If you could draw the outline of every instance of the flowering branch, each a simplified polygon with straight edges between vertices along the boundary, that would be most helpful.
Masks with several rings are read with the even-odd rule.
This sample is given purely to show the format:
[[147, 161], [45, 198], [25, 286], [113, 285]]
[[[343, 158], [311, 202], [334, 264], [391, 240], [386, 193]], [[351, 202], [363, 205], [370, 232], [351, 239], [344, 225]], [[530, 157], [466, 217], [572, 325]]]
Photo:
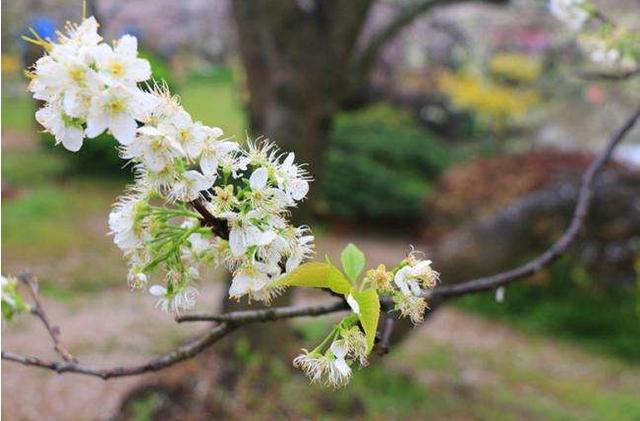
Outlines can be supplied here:
[[[200, 321], [214, 321], [219, 323], [202, 336], [166, 354], [139, 365], [123, 366], [101, 369], [82, 365], [75, 360], [53, 361], [2, 351], [1, 359], [29, 366], [38, 367], [62, 373], [74, 373], [98, 377], [106, 380], [112, 378], [137, 375], [153, 371], [157, 371], [193, 357], [208, 348], [235, 329], [248, 324], [305, 316], [317, 316], [345, 310], [349, 308], [345, 301], [327, 304], [308, 306], [279, 307], [267, 309], [237, 311], [218, 315], [195, 314], [178, 317], [177, 322]], [[423, 294], [431, 299], [444, 300], [464, 295], [493, 289], [526, 277], [547, 267], [566, 251], [576, 238], [585, 221], [591, 200], [594, 180], [609, 160], [613, 151], [635, 125], [640, 117], [640, 107], [628, 118], [620, 129], [611, 137], [603, 151], [588, 168], [583, 175], [574, 213], [569, 225], [561, 237], [544, 253], [520, 267], [488, 277], [478, 278], [455, 285], [435, 287], [430, 293]], [[381, 336], [382, 351], [387, 347], [393, 327], [393, 319], [387, 317]], [[48, 328], [53, 339], [59, 343], [59, 329]], [[305, 371], [309, 369], [310, 360], [297, 360]], [[339, 347], [333, 349], [341, 356]], [[45, 326], [51, 326], [47, 320]]]
[[[549, 0], [549, 9], [554, 16], [563, 22], [578, 35], [577, 39], [580, 45], [594, 63], [620, 71], [622, 75], [629, 73], [629, 75], [614, 79], [625, 79], [634, 75], [633, 69], [637, 68], [640, 61], [640, 34], [612, 21], [591, 0]], [[605, 75], [603, 79], [609, 79]]]
[[[594, 178], [606, 163], [614, 149], [638, 119], [638, 110], [610, 141], [602, 155], [587, 170], [582, 181], [574, 216], [563, 236], [545, 253], [518, 269], [452, 286], [436, 287], [439, 275], [416, 250], [388, 271], [384, 264], [365, 272], [366, 256], [352, 243], [340, 253], [341, 269], [329, 261], [304, 263], [313, 253], [313, 237], [308, 226], [293, 227], [288, 220], [290, 210], [306, 197], [311, 179], [304, 165], [294, 163], [294, 153], [281, 153], [274, 144], [264, 141], [243, 145], [222, 138], [223, 130], [195, 121], [163, 84], [144, 87], [141, 83], [151, 80], [151, 64], [137, 56], [137, 39], [127, 34], [111, 46], [102, 41], [95, 18], [87, 18], [79, 25], [69, 24], [57, 43], [37, 38], [29, 40], [43, 47], [47, 53], [34, 65], [28, 90], [45, 105], [36, 112], [36, 118], [68, 151], [79, 151], [86, 137], [93, 138], [108, 130], [117, 140], [121, 157], [132, 162], [136, 172], [135, 183], [119, 198], [108, 218], [114, 241], [128, 259], [130, 286], [146, 289], [150, 278], [160, 275], [162, 281], [147, 288], [150, 294], [158, 297], [157, 307], [174, 314], [177, 321], [212, 321], [218, 323], [200, 337], [144, 364], [100, 369], [81, 365], [61, 342], [59, 329], [51, 324], [39, 300], [37, 285], [28, 275], [23, 276], [35, 304], [32, 308], [25, 304], [16, 290], [17, 279], [2, 278], [2, 309], [7, 317], [29, 309], [42, 321], [63, 361], [50, 361], [3, 351], [2, 359], [57, 371], [91, 375], [105, 379], [156, 371], [197, 355], [238, 327], [253, 323], [351, 310], [312, 351], [305, 350], [292, 361], [313, 381], [337, 388], [350, 382], [353, 365], [365, 366], [377, 338], [381, 355], [387, 352], [397, 317], [408, 317], [415, 324], [422, 322], [428, 308], [427, 299], [438, 301], [501, 286], [531, 274], [553, 263], [574, 241], [586, 217]], [[234, 274], [228, 296], [269, 303], [273, 297], [292, 286], [324, 289], [341, 297], [342, 301], [322, 305], [249, 310], [216, 315], [179, 315], [193, 308], [198, 292], [193, 285], [198, 278], [201, 264], [223, 265]], [[558, 0], [556, 15], [582, 22], [592, 16], [584, 0]], [[440, 0], [430, 0], [423, 4], [436, 5]], [[633, 50], [622, 57], [633, 59]], [[381, 309], [385, 314], [380, 324]]]

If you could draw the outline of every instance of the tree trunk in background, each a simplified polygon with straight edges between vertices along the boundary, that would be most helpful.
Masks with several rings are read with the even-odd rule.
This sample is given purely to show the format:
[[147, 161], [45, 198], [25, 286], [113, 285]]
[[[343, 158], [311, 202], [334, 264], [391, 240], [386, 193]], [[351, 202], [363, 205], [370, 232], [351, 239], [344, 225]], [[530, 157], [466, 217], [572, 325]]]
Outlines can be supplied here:
[[368, 13], [371, 0], [329, 1], [258, 0], [232, 2], [236, 22], [239, 48], [245, 70], [250, 100], [248, 105], [250, 128], [253, 135], [263, 135], [273, 139], [285, 151], [296, 152], [298, 162], [307, 162], [314, 177], [319, 177], [319, 165], [333, 118], [346, 91], [348, 82], [346, 69], [357, 39]]
[[[246, 75], [246, 85], [249, 93], [248, 112], [251, 137], [263, 136], [272, 139], [283, 152], [295, 151], [297, 163], [306, 163], [312, 176], [318, 180], [320, 165], [332, 121], [342, 97], [347, 78], [344, 71], [361, 28], [367, 16], [370, 0], [329, 1], [310, 1], [307, 8], [304, 1], [288, 0], [232, 1], [238, 36], [238, 44]], [[275, 355], [284, 343], [291, 343], [293, 332], [283, 322], [275, 326], [251, 326], [243, 332], [251, 344], [253, 350]], [[228, 302], [225, 296], [224, 311], [236, 310], [247, 305]], [[272, 305], [287, 305], [290, 301], [290, 294], [285, 294]], [[311, 213], [307, 207], [302, 213]]]

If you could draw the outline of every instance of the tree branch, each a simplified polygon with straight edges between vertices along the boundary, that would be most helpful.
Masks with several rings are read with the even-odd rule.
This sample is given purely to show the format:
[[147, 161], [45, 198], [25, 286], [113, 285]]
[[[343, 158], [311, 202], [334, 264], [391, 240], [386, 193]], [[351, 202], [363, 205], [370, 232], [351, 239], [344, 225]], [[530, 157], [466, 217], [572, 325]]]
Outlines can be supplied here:
[[35, 315], [42, 323], [46, 329], [53, 342], [55, 351], [62, 357], [64, 361], [71, 362], [77, 361], [69, 351], [60, 336], [60, 329], [57, 325], [52, 325], [41, 302], [39, 296], [39, 287], [37, 282], [30, 273], [22, 273], [18, 277], [28, 288], [29, 293], [32, 299], [33, 303], [31, 310], [31, 314]]
[[345, 300], [322, 305], [312, 306], [293, 306], [270, 308], [254, 310], [247, 310], [235, 311], [222, 314], [192, 314], [176, 317], [177, 323], [200, 321], [204, 321], [234, 324], [242, 324], [246, 323], [274, 321], [281, 319], [293, 318], [304, 316], [317, 316], [349, 309], [348, 305]]
[[2, 351], [1, 359], [19, 363], [24, 365], [38, 367], [55, 371], [60, 374], [65, 373], [74, 373], [97, 377], [107, 380], [111, 378], [137, 375], [163, 369], [193, 357], [209, 347], [236, 328], [226, 324], [220, 324], [210, 330], [204, 335], [162, 356], [150, 360], [146, 363], [128, 366], [117, 366], [110, 368], [101, 369], [85, 366], [73, 361], [63, 362], [51, 361], [29, 356], [25, 356], [11, 352]]
[[636, 76], [640, 76], [640, 67], [635, 68], [617, 72], [604, 72], [586, 71], [578, 73], [578, 76], [583, 79], [589, 81], [620, 81], [630, 79]]
[[395, 326], [396, 320], [396, 316], [393, 311], [389, 311], [384, 313], [383, 320], [383, 326], [379, 331], [380, 339], [376, 346], [376, 350], [378, 355], [382, 356], [387, 354], [390, 349], [391, 339]]
[[[348, 309], [343, 301], [329, 304], [239, 311], [218, 315], [194, 315], [179, 317], [178, 322], [202, 320], [220, 322], [200, 337], [166, 354], [139, 365], [123, 366], [101, 369], [84, 366], [73, 360], [58, 362], [2, 351], [1, 359], [21, 364], [55, 371], [59, 373], [74, 373], [98, 377], [104, 379], [136, 375], [163, 369], [195, 356], [240, 326], [252, 323], [269, 321], [302, 316], [314, 316], [331, 313]], [[523, 278], [541, 270], [552, 263], [567, 250], [577, 236], [585, 221], [592, 195], [593, 182], [610, 158], [613, 151], [638, 121], [640, 114], [640, 107], [628, 118], [624, 124], [610, 139], [601, 155], [589, 166], [583, 176], [573, 216], [568, 227], [560, 238], [544, 253], [520, 267], [488, 277], [479, 278], [451, 286], [440, 286], [425, 294], [427, 298], [441, 300], [493, 289]], [[389, 317], [385, 322], [381, 340], [383, 346], [392, 333], [394, 322]], [[57, 330], [47, 328], [54, 341], [59, 340]], [[46, 321], [45, 326], [51, 326], [45, 316]], [[383, 309], [388, 304], [382, 302]]]
[[[369, 72], [375, 63], [386, 44], [390, 41], [403, 29], [417, 18], [435, 7], [441, 5], [446, 5], [473, 0], [421, 0], [401, 10], [395, 18], [373, 36], [369, 42], [362, 50], [360, 54], [356, 55], [351, 64], [352, 71], [354, 71], [353, 80], [362, 80], [367, 78]], [[509, 0], [480, 0], [487, 3], [502, 4], [507, 3]]]
[[581, 182], [575, 209], [569, 225], [559, 239], [548, 249], [536, 258], [521, 266], [492, 276], [478, 278], [450, 286], [440, 286], [433, 290], [424, 292], [427, 298], [446, 299], [467, 294], [489, 290], [505, 285], [514, 281], [531, 275], [550, 265], [566, 251], [576, 238], [586, 219], [592, 195], [593, 183], [595, 178], [609, 160], [614, 149], [634, 126], [640, 117], [640, 107], [626, 120], [624, 124], [610, 139], [600, 156], [592, 162], [583, 175]]
[[201, 222], [203, 226], [210, 227], [214, 235], [218, 236], [223, 239], [227, 240], [229, 237], [229, 228], [227, 222], [223, 219], [218, 218], [216, 217], [208, 211], [201, 198], [199, 198], [189, 203], [201, 216]]

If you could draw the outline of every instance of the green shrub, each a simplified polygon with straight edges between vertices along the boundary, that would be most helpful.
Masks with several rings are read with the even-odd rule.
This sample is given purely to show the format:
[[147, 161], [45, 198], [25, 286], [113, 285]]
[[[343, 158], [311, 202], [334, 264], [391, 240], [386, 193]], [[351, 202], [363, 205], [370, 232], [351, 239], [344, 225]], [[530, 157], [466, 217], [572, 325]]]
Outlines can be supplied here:
[[[77, 153], [69, 154], [61, 145], [55, 146], [55, 140], [49, 133], [42, 133], [40, 136], [41, 144], [47, 149], [51, 148], [58, 153], [60, 153], [68, 163], [70, 170], [83, 173], [101, 176], [112, 177], [121, 177], [126, 176], [131, 173], [130, 168], [124, 166], [125, 162], [118, 156], [118, 152], [116, 148], [118, 143], [111, 135], [104, 133], [93, 139], [85, 139], [83, 146]], [[165, 61], [159, 57], [147, 51], [140, 51], [139, 55], [149, 61], [153, 70], [153, 76], [155, 80], [166, 82], [172, 92], [175, 92], [176, 87], [171, 75], [171, 70]]]
[[432, 183], [450, 161], [449, 151], [432, 135], [420, 128], [411, 113], [386, 105], [376, 105], [359, 112], [342, 114], [337, 119], [324, 160], [322, 191], [322, 199], [330, 215], [348, 219], [363, 218], [371, 221], [421, 219], [423, 212], [423, 204]]

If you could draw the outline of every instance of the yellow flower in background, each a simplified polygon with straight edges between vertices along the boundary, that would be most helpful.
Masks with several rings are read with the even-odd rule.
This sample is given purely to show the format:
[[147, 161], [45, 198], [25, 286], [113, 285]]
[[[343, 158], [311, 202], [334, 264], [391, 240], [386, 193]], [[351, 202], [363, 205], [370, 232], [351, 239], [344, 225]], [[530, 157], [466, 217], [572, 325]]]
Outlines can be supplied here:
[[1, 59], [1, 66], [3, 74], [18, 74], [22, 69], [20, 61], [18, 57], [14, 55], [2, 54]]
[[540, 77], [542, 66], [541, 61], [523, 54], [515, 53], [498, 53], [489, 61], [489, 69], [493, 75], [506, 78], [516, 82], [529, 83], [533, 83]]
[[522, 117], [534, 106], [539, 102], [539, 95], [537, 91], [527, 88], [517, 88], [496, 82], [466, 71], [456, 73], [444, 72], [438, 77], [437, 84], [440, 91], [446, 95], [455, 107], [475, 113], [480, 119], [485, 121], [492, 129], [500, 130], [515, 119]]

